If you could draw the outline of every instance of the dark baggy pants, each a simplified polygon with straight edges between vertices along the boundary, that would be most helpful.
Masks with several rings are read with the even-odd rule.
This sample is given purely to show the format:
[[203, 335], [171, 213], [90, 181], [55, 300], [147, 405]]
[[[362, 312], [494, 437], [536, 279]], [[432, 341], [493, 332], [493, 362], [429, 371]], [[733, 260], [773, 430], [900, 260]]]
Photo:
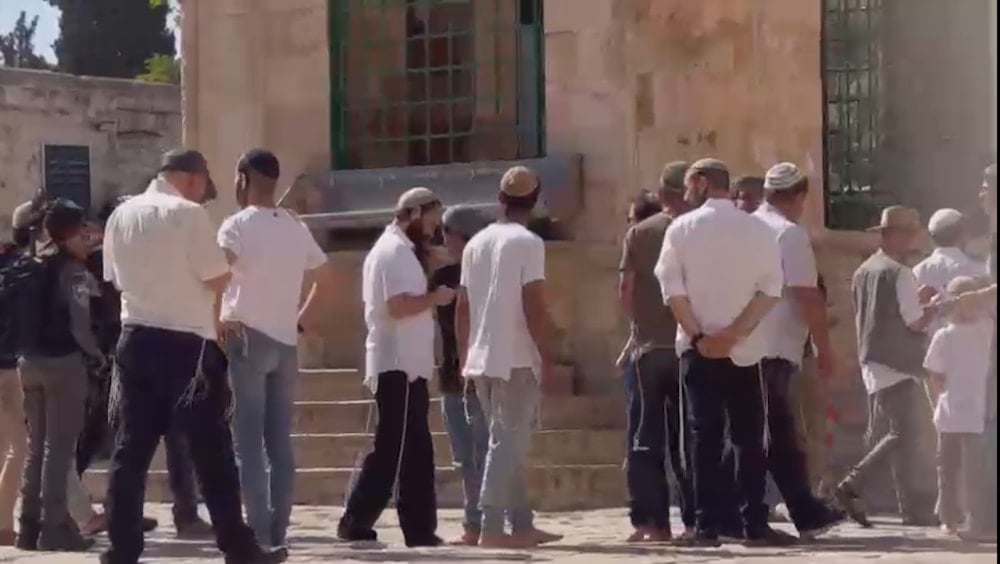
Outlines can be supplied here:
[[680, 423], [681, 401], [677, 357], [673, 350], [662, 349], [646, 352], [634, 364], [634, 381], [629, 391], [627, 480], [630, 500], [630, 520], [634, 527], [654, 527], [667, 530], [669, 523], [670, 494], [665, 465], [668, 448], [683, 520], [686, 527], [694, 527], [694, 496], [692, 483], [686, 476], [681, 451], [684, 442], [681, 438], [682, 427]]
[[729, 423], [729, 437], [732, 443], [737, 463], [736, 475], [741, 501], [741, 514], [746, 535], [751, 538], [760, 534], [767, 528], [767, 509], [763, 502], [766, 467], [763, 442], [765, 421], [759, 367], [755, 365], [744, 367], [738, 366], [728, 359], [708, 359], [691, 350], [684, 353], [681, 359], [681, 375], [685, 388], [687, 433], [691, 440], [689, 468], [692, 472], [695, 502], [695, 521], [699, 535], [712, 536], [718, 535], [720, 502], [718, 498], [718, 486], [722, 478], [721, 465], [727, 418]]
[[341, 524], [352, 536], [370, 534], [375, 523], [391, 498], [394, 485], [398, 488], [396, 505], [400, 526], [407, 544], [419, 544], [434, 536], [437, 525], [433, 446], [428, 424], [429, 397], [426, 379], [420, 378], [410, 383], [406, 374], [400, 371], [389, 371], [379, 375], [375, 399], [378, 418], [375, 433], [373, 450], [366, 456], [354, 487], [349, 495]]
[[[226, 416], [231, 397], [226, 378], [227, 363], [224, 354], [214, 341], [207, 341], [193, 334], [140, 326], [125, 326], [117, 348], [116, 367], [121, 396], [116, 415], [120, 422], [117, 429], [108, 493], [109, 544], [109, 562], [135, 564], [143, 549], [142, 512], [148, 468], [160, 439], [176, 426], [187, 438], [195, 468], [201, 482], [220, 550], [233, 558], [247, 558], [259, 552], [251, 530], [243, 521], [238, 478], [231, 433]], [[197, 374], [201, 377], [197, 387], [192, 384]]]
[[867, 434], [870, 443], [875, 443], [863, 458], [850, 472], [844, 482], [855, 490], [860, 491], [871, 476], [886, 465], [890, 467], [899, 505], [900, 514], [905, 518], [924, 519], [933, 513], [934, 498], [924, 494], [925, 488], [921, 487], [920, 477], [929, 473], [921, 470], [925, 462], [920, 449], [920, 417], [926, 410], [919, 409], [920, 402], [927, 402], [922, 386], [916, 380], [907, 379], [869, 395], [869, 417]]
[[[764, 381], [767, 405], [767, 422], [770, 440], [767, 456], [767, 468], [788, 508], [792, 521], [800, 531], [812, 530], [824, 524], [828, 512], [825, 504], [813, 495], [810, 486], [808, 465], [797, 436], [796, 423], [790, 395], [792, 378], [801, 377], [795, 365], [788, 360], [771, 358], [761, 361], [761, 370]], [[735, 460], [730, 455], [723, 461], [727, 466], [724, 471], [730, 474], [735, 474]], [[736, 511], [737, 497], [730, 497], [728, 515]]]

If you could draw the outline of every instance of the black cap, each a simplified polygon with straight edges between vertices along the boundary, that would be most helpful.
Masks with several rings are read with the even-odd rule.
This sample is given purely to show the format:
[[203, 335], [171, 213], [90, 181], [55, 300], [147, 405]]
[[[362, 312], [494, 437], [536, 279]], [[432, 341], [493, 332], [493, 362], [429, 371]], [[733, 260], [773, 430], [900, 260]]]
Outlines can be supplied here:
[[280, 165], [276, 156], [268, 150], [256, 148], [248, 151], [243, 154], [238, 161], [237, 166], [238, 172], [245, 174], [251, 170], [269, 179], [277, 179], [280, 175]]
[[209, 174], [207, 159], [198, 151], [185, 149], [175, 149], [167, 152], [162, 156], [159, 172], [182, 172], [195, 174], [200, 173]]
[[86, 216], [84, 210], [72, 201], [62, 199], [58, 199], [51, 204], [44, 220], [44, 226], [51, 239], [57, 243], [64, 241], [73, 235], [86, 221]]

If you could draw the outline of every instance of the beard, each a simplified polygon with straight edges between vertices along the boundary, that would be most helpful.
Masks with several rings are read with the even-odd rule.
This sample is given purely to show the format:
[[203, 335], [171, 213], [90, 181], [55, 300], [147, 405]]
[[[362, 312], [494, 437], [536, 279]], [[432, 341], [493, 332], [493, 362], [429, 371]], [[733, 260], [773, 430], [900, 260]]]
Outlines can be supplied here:
[[408, 223], [403, 231], [414, 246], [414, 252], [422, 268], [426, 271], [428, 266], [429, 255], [430, 239], [425, 233], [424, 227], [422, 218]]

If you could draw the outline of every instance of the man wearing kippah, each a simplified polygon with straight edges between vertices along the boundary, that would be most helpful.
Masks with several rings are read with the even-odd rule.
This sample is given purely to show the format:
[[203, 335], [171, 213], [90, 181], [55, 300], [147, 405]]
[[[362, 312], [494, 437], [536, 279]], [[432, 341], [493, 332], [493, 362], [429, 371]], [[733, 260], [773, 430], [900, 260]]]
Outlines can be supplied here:
[[759, 220], [736, 208], [731, 198], [728, 167], [717, 159], [700, 159], [685, 174], [686, 200], [700, 207], [676, 219], [667, 230], [655, 269], [663, 297], [678, 323], [676, 348], [680, 358], [680, 372], [685, 392], [685, 409], [691, 447], [686, 450], [688, 468], [693, 471], [695, 506], [695, 535], [674, 541], [686, 546], [719, 546], [720, 502], [717, 489], [721, 478], [720, 463], [727, 423], [737, 462], [737, 481], [741, 489], [744, 541], [747, 546], [775, 546], [789, 543], [767, 525], [767, 508], [763, 502], [766, 467], [763, 442], [766, 436], [764, 402], [758, 364], [766, 353], [767, 333], [757, 325], [782, 296], [781, 256], [773, 233]]
[[[928, 232], [935, 248], [932, 253], [913, 268], [914, 275], [926, 298], [931, 294], [943, 296], [949, 283], [958, 276], [983, 277], [986, 273], [986, 265], [971, 258], [965, 253], [963, 246], [966, 241], [966, 223], [963, 214], [955, 209], [939, 209], [932, 215], [928, 223]], [[944, 325], [941, 321], [937, 320], [929, 326], [927, 333], [931, 336]]]
[[121, 292], [122, 329], [115, 359], [116, 378], [111, 403], [111, 414], [119, 420], [108, 488], [109, 548], [101, 557], [103, 564], [136, 564], [143, 550], [142, 511], [147, 471], [158, 442], [169, 430], [179, 428], [186, 435], [220, 550], [224, 553], [227, 564], [269, 564], [285, 561], [288, 552], [283, 549], [263, 550], [243, 520], [238, 474], [226, 411], [231, 395], [227, 381], [227, 360], [219, 342], [219, 310], [222, 294], [231, 279], [225, 255], [215, 242], [216, 232], [202, 204], [212, 193], [208, 163], [202, 154], [193, 150], [173, 150], [164, 155], [159, 172], [145, 191], [120, 205], [108, 219], [104, 240], [104, 277]]
[[753, 214], [772, 230], [780, 250], [784, 284], [783, 297], [761, 322], [768, 335], [767, 351], [761, 365], [768, 408], [767, 421], [770, 437], [768, 456], [768, 469], [788, 507], [791, 519], [803, 538], [813, 539], [844, 519], [843, 513], [829, 507], [813, 495], [806, 458], [799, 444], [795, 420], [797, 416], [790, 395], [793, 380], [807, 377], [802, 371], [804, 350], [810, 337], [817, 351], [816, 362], [820, 378], [829, 379], [833, 372], [833, 354], [829, 336], [825, 299], [818, 287], [818, 276], [815, 258], [807, 229], [799, 224], [804, 209], [809, 187], [808, 178], [795, 164], [785, 162], [772, 166], [767, 172], [763, 183], [764, 201]]
[[429, 290], [424, 267], [427, 256], [427, 243], [440, 224], [441, 202], [428, 188], [415, 187], [402, 194], [397, 203], [394, 220], [388, 225], [365, 258], [362, 273], [362, 293], [367, 330], [365, 364], [365, 383], [376, 396], [377, 419], [373, 450], [366, 456], [337, 528], [337, 537], [347, 541], [371, 541], [377, 538], [374, 525], [389, 501], [395, 486], [397, 511], [406, 546], [438, 546], [443, 541], [435, 534], [437, 529], [433, 444], [428, 424], [429, 394], [427, 382], [434, 372], [434, 325], [432, 309], [452, 302], [455, 291], [445, 285]]
[[[543, 240], [525, 227], [542, 190], [537, 175], [525, 166], [514, 166], [503, 174], [498, 198], [501, 208], [501, 219], [481, 231], [468, 242], [463, 252], [456, 318], [456, 330], [463, 375], [473, 381], [490, 428], [490, 442], [484, 470], [481, 500], [482, 512], [480, 546], [500, 548], [523, 548], [557, 540], [562, 537], [535, 529], [532, 510], [528, 504], [524, 471], [541, 397], [540, 385], [550, 374], [553, 361], [551, 326], [544, 297], [545, 249]], [[511, 523], [511, 534], [504, 533], [505, 516]]]

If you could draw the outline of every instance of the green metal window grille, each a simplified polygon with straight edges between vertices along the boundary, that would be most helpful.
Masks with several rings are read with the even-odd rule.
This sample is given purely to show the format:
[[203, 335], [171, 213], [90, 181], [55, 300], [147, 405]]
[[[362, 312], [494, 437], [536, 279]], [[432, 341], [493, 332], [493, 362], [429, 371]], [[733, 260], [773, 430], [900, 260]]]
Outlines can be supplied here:
[[337, 169], [376, 168], [539, 157], [544, 154], [544, 133], [542, 0], [330, 0], [331, 124], [333, 167]]
[[821, 0], [823, 4], [822, 57], [824, 104], [824, 142], [828, 224], [833, 228], [856, 229], [870, 225], [878, 211], [879, 190], [877, 161], [883, 138], [881, 133], [882, 95], [881, 73], [883, 56], [881, 38], [883, 0]]

